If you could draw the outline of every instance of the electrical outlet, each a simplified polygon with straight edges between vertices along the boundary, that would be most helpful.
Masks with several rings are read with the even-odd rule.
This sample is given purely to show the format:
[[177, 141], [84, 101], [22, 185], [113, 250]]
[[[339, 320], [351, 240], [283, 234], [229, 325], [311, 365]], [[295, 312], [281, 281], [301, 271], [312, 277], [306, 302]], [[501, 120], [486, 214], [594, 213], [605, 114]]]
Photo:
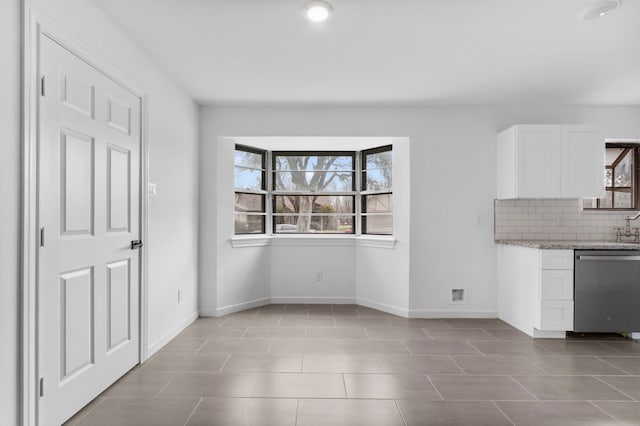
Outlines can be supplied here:
[[465, 301], [465, 289], [461, 288], [462, 289], [452, 289], [451, 292], [451, 302], [449, 302], [453, 304], [464, 303]]
[[484, 225], [485, 220], [484, 215], [485, 214], [480, 213], [476, 215], [476, 225], [480, 226]]
[[315, 278], [316, 282], [322, 282], [323, 280], [323, 272], [317, 272]]

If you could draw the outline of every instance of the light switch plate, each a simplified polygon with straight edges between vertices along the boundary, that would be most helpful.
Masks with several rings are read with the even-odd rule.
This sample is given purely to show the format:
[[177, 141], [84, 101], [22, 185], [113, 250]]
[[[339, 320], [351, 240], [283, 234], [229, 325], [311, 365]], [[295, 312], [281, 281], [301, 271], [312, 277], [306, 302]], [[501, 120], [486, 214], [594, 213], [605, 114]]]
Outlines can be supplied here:
[[155, 197], [157, 194], [157, 184], [153, 183], [149, 183], [148, 186], [148, 193], [149, 197]]

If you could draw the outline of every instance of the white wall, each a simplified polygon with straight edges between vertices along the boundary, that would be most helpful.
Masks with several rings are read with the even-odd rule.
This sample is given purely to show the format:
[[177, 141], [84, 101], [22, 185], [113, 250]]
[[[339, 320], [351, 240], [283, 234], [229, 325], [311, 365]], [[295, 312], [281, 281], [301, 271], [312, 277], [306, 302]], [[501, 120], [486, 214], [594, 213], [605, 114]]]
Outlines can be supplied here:
[[[290, 242], [272, 246], [272, 265], [270, 281], [271, 285], [271, 298], [275, 301], [281, 303], [354, 303], [356, 294], [355, 287], [355, 279], [356, 249], [355, 245], [315, 246], [300, 246]], [[317, 280], [317, 273], [323, 274], [321, 280]]]
[[356, 274], [356, 288], [357, 302], [362, 305], [408, 317], [410, 313], [410, 287], [411, 213], [411, 155], [412, 145], [407, 138], [400, 138], [393, 143], [393, 204], [394, 214], [393, 223], [394, 237], [396, 241], [395, 247], [391, 249], [363, 246], [359, 246], [357, 251]]
[[[211, 252], [203, 248], [201, 267], [215, 269], [216, 277], [207, 277], [201, 286], [206, 287], [201, 293], [200, 308], [203, 315], [218, 315], [226, 313], [235, 306], [249, 302], [258, 303], [269, 297], [270, 251], [268, 247], [249, 247], [236, 250], [230, 247], [229, 236], [224, 230], [234, 230], [234, 192], [224, 190], [233, 185], [234, 177], [233, 157], [234, 159], [235, 144], [233, 140], [226, 140], [220, 144], [213, 144], [217, 150], [217, 162], [205, 162], [200, 164], [207, 179], [211, 179], [209, 173], [213, 173], [216, 189], [215, 193], [207, 191], [201, 195], [213, 203], [213, 207], [207, 202], [207, 212], [202, 222], [209, 222], [208, 212], [215, 210], [216, 224], [215, 231], [212, 235], [218, 237], [214, 240], [215, 256], [211, 257]], [[213, 299], [206, 296], [215, 289], [217, 295]], [[237, 256], [237, 250], [241, 250], [244, 256]], [[211, 170], [210, 164], [216, 164], [215, 170]], [[208, 223], [203, 227], [210, 229]], [[205, 264], [216, 264], [213, 267]]]
[[[218, 137], [215, 120], [207, 120], [205, 116], [201, 121], [202, 153], [211, 152], [211, 156], [203, 155], [201, 166], [203, 185], [201, 209], [201, 253], [204, 260], [200, 266], [203, 279], [201, 287], [200, 312], [204, 315], [221, 315], [272, 301], [279, 303], [353, 303], [362, 296], [362, 303], [407, 314], [409, 296], [409, 167], [394, 168], [394, 182], [401, 188], [394, 192], [394, 205], [399, 206], [395, 236], [400, 242], [395, 250], [361, 246], [352, 239], [336, 236], [321, 239], [280, 236], [271, 240], [264, 240], [268, 245], [234, 248], [230, 242], [234, 230], [233, 160], [236, 143], [270, 150], [311, 150], [321, 148], [329, 150], [360, 150], [393, 143], [394, 163], [409, 165], [409, 142], [407, 138], [335, 137]], [[392, 278], [396, 284], [394, 289], [385, 284]], [[215, 170], [211, 170], [210, 164], [215, 163]]]
[[[493, 238], [493, 201], [495, 197], [496, 133], [516, 123], [540, 124], [545, 123], [588, 123], [601, 127], [608, 137], [627, 137], [638, 134], [640, 107], [570, 107], [542, 105], [538, 106], [482, 107], [202, 107], [200, 112], [202, 153], [201, 158], [203, 185], [212, 185], [216, 173], [204, 170], [215, 161], [217, 137], [232, 135], [255, 136], [376, 136], [401, 135], [411, 139], [411, 190], [410, 205], [411, 229], [409, 269], [410, 278], [409, 307], [411, 316], [496, 316], [496, 249]], [[218, 245], [210, 217], [216, 210], [216, 193], [204, 190], [201, 195], [201, 251], [210, 261]], [[203, 295], [216, 285], [213, 262], [203, 262], [200, 269]], [[451, 288], [466, 288], [465, 304], [450, 304]], [[283, 279], [278, 272], [271, 272], [272, 278]], [[395, 276], [384, 279], [392, 287]], [[215, 305], [216, 301], [203, 299], [202, 303]], [[358, 263], [376, 262], [359, 258]]]
[[0, 215], [1, 219], [0, 224], [0, 341], [2, 345], [0, 352], [0, 418], [0, 425], [17, 425], [18, 381], [19, 368], [18, 357], [19, 275], [20, 201], [20, 76], [20, 0], [3, 0], [0, 4], [0, 56], [1, 60], [0, 73], [0, 142], [1, 148], [0, 163]]
[[[143, 51], [134, 45], [124, 32], [99, 10], [93, 2], [81, 0], [35, 0], [30, 2], [34, 7], [144, 88], [149, 96], [150, 179], [158, 184], [158, 197], [150, 201], [150, 238], [145, 247], [149, 252], [149, 344], [156, 343], [197, 311], [198, 136], [198, 107]], [[0, 223], [0, 338], [3, 343], [0, 360], [0, 425], [18, 424], [18, 350], [19, 272], [20, 181], [21, 177], [20, 98], [21, 0], [3, 0], [0, 4], [0, 55], [2, 62], [0, 69], [0, 139], [3, 145], [0, 160], [0, 215], [3, 219]], [[183, 290], [182, 304], [177, 303], [177, 287]]]
[[[198, 211], [198, 108], [194, 101], [141, 49], [106, 15], [93, 2], [82, 0], [32, 0], [35, 10], [44, 14], [141, 86], [148, 94], [149, 179], [158, 185], [158, 196], [149, 200], [149, 238], [145, 245], [149, 258], [149, 328], [148, 342], [151, 351], [155, 351], [186, 321], [197, 311]], [[182, 302], [178, 304], [178, 289], [182, 291]]]

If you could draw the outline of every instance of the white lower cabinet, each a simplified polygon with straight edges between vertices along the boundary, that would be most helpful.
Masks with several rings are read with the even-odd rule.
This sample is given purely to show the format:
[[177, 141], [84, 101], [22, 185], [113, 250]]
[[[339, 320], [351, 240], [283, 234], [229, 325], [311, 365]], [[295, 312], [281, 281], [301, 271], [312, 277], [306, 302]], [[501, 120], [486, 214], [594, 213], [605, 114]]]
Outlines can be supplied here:
[[542, 300], [540, 306], [540, 322], [538, 327], [535, 328], [540, 331], [571, 331], [573, 328], [573, 301], [551, 300]]
[[499, 244], [498, 249], [498, 311], [501, 319], [533, 337], [564, 337], [566, 331], [573, 331], [573, 250], [549, 250]]

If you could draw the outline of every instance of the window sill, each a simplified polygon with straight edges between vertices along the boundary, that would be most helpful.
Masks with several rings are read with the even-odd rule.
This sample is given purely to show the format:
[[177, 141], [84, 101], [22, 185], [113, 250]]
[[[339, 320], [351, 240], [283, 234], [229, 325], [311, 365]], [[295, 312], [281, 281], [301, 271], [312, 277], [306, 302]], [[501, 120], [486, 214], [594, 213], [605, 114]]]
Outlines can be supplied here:
[[251, 235], [233, 236], [230, 240], [232, 248], [254, 247], [267, 246], [271, 244], [271, 236], [262, 234], [258, 235]]
[[369, 235], [365, 236], [361, 236], [356, 238], [357, 246], [378, 248], [393, 249], [395, 248], [397, 241], [394, 236], [376, 236]]
[[235, 248], [271, 246], [357, 246], [390, 249], [394, 249], [397, 241], [393, 236], [356, 236], [350, 235], [340, 236], [336, 236], [282, 235], [252, 235], [248, 236], [234, 236], [230, 238], [231, 246]]

